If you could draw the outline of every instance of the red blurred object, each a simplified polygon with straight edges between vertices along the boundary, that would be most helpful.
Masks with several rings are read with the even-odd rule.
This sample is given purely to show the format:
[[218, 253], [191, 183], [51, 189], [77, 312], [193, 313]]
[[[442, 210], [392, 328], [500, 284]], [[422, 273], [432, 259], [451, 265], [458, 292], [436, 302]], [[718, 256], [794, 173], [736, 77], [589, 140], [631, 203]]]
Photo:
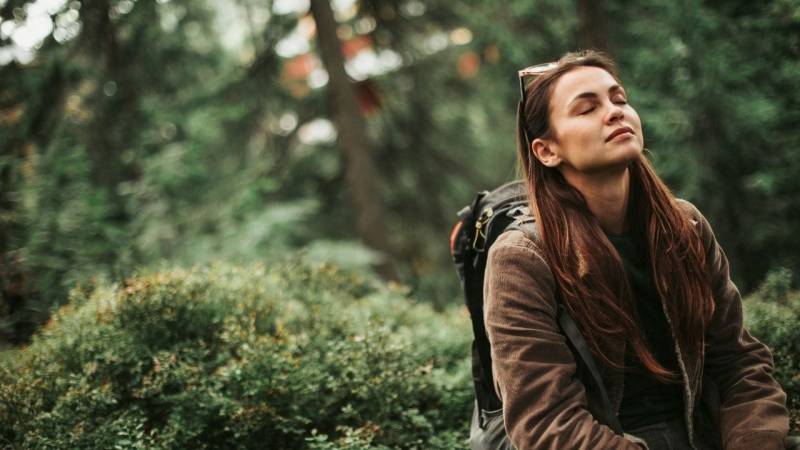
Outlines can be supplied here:
[[464, 222], [460, 221], [455, 224], [455, 225], [452, 230], [450, 236], [450, 246], [451, 256], [454, 252], [455, 240]]
[[460, 77], [464, 79], [472, 78], [477, 75], [480, 68], [480, 58], [478, 54], [472, 51], [468, 51], [459, 56], [457, 63], [457, 69]]
[[[300, 92], [300, 86], [295, 83], [302, 80], [306, 80], [319, 63], [314, 54], [310, 52], [292, 58], [284, 63], [282, 77], [286, 82], [295, 96], [302, 97], [308, 93], [307, 85], [303, 84], [306, 89]], [[368, 79], [353, 83], [360, 111], [366, 116], [375, 115], [381, 108], [381, 98], [376, 83]], [[366, 36], [358, 36], [341, 43], [342, 52], [347, 60], [351, 59], [363, 50], [372, 48], [372, 40]]]
[[285, 63], [283, 69], [283, 75], [288, 78], [293, 79], [305, 79], [314, 70], [314, 59], [311, 52], [305, 54], [299, 55], [292, 58]]
[[367, 36], [357, 36], [353, 38], [343, 42], [341, 47], [344, 55], [346, 59], [350, 59], [357, 55], [361, 50], [365, 49], [369, 49], [373, 47], [371, 39]]
[[356, 83], [355, 87], [358, 104], [363, 115], [367, 116], [375, 114], [380, 110], [381, 104], [380, 96], [376, 84], [368, 79]]

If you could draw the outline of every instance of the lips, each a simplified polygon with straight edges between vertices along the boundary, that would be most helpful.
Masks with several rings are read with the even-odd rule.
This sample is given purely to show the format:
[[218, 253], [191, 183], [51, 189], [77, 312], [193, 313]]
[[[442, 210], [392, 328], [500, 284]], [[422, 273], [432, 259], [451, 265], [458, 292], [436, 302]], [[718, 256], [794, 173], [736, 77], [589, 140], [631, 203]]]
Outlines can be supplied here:
[[634, 134], [633, 130], [629, 127], [621, 127], [612, 132], [606, 139], [605, 142], [608, 142], [618, 136], [624, 133], [627, 133]]

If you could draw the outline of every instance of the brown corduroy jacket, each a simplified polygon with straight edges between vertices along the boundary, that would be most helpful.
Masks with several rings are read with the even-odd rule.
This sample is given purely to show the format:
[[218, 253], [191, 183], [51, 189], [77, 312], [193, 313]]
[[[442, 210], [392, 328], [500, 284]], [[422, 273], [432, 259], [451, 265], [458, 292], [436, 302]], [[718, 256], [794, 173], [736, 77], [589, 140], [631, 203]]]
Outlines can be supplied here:
[[[576, 362], [557, 323], [556, 287], [553, 276], [537, 244], [521, 231], [513, 230], [501, 235], [491, 248], [486, 269], [484, 293], [486, 330], [490, 340], [496, 388], [503, 402], [505, 427], [517, 450], [540, 449], [646, 449], [643, 442], [629, 435], [621, 436], [595, 420], [592, 411], [601, 411], [602, 405], [598, 393], [587, 390], [576, 377]], [[730, 278], [728, 262], [707, 221], [692, 204], [679, 201], [689, 220], [697, 227], [706, 249], [716, 310], [705, 334], [705, 352], [690, 359], [675, 345], [684, 384], [685, 417], [690, 440], [696, 448], [701, 449], [699, 441], [721, 443], [724, 449], [784, 450], [784, 440], [788, 430], [788, 414], [785, 394], [773, 377], [773, 359], [769, 349], [743, 329], [741, 296]], [[600, 364], [600, 370], [611, 404], [618, 413], [623, 395], [624, 372]], [[625, 342], [609, 342], [601, 344], [620, 365], [624, 362]], [[712, 383], [719, 402], [710, 406], [717, 423], [708, 422], [700, 407], [707, 409], [709, 394]]]

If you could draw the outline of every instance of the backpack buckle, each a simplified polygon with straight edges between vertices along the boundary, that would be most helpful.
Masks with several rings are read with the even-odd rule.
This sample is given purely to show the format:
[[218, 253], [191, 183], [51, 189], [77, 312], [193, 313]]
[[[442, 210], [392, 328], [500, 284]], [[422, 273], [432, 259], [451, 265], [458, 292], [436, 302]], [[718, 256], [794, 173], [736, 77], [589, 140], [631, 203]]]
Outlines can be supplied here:
[[475, 235], [473, 243], [473, 249], [480, 252], [485, 251], [486, 233], [486, 226], [491, 218], [495, 214], [492, 208], [488, 206], [481, 214], [475, 224]]

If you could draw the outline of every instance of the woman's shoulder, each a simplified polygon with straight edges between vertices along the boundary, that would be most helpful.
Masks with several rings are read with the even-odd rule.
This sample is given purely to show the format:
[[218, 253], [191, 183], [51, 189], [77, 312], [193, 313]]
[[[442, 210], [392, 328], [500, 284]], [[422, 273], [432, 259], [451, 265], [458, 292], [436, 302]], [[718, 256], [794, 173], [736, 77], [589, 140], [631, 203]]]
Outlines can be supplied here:
[[692, 220], [698, 221], [702, 216], [698, 208], [691, 202], [685, 199], [679, 198], [675, 198], [676, 202], [683, 212]]
[[553, 276], [539, 243], [535, 237], [518, 229], [511, 229], [502, 233], [490, 248], [487, 263], [487, 271], [491, 273], [514, 274], [521, 277], [531, 277], [552, 282]]
[[528, 233], [518, 229], [511, 229], [502, 233], [496, 240], [490, 248], [489, 255], [490, 259], [495, 255], [499, 253], [509, 253], [523, 255], [529, 255], [533, 260], [546, 264], [542, 251], [536, 238]]
[[517, 246], [527, 248], [533, 250], [537, 249], [537, 245], [530, 233], [523, 232], [522, 230], [514, 228], [515, 229], [509, 229], [500, 234], [500, 235], [490, 248], [494, 249], [506, 246]]
[[524, 312], [534, 314], [543, 311], [549, 316], [556, 317], [555, 282], [553, 274], [534, 238], [521, 230], [513, 229], [503, 232], [490, 248], [485, 272], [484, 297], [487, 317], [512, 317]]
[[685, 199], [677, 198], [676, 202], [692, 225], [695, 226], [700, 236], [708, 247], [713, 242], [714, 238], [714, 233], [709, 223], [705, 217], [693, 203]]

